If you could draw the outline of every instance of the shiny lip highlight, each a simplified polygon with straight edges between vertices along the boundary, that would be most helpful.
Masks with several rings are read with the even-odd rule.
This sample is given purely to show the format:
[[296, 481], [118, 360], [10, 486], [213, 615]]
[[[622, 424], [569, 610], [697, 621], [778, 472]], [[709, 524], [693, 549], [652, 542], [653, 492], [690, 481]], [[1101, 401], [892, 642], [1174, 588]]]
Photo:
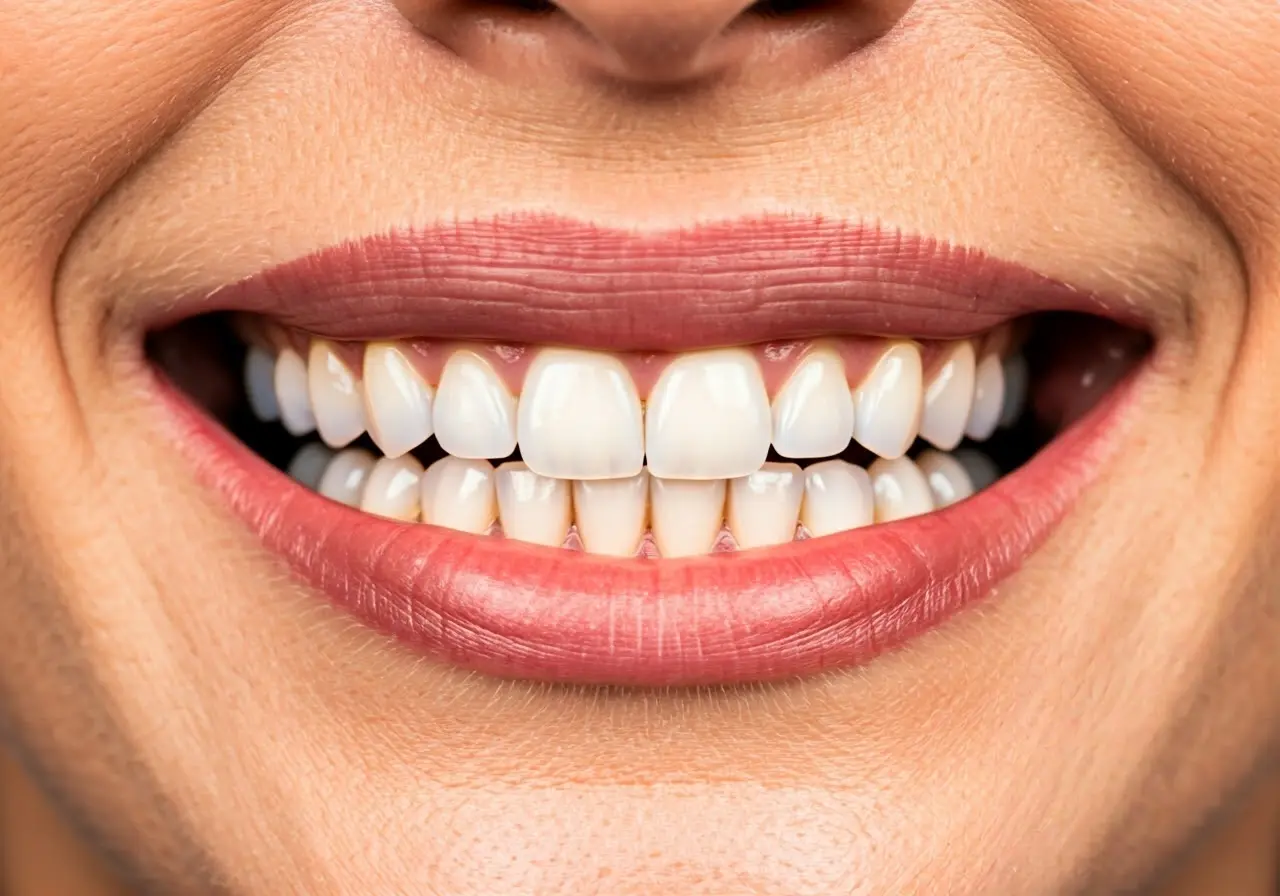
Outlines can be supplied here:
[[[184, 397], [156, 370], [155, 389], [197, 474], [303, 579], [370, 626], [447, 663], [499, 676], [583, 684], [694, 685], [782, 679], [865, 662], [933, 627], [1016, 571], [1048, 536], [1114, 451], [1143, 366], [1024, 467], [968, 501], [929, 515], [763, 550], [685, 560], [617, 560], [383, 520], [334, 503], [284, 478]], [[207, 295], [177, 301], [148, 327], [213, 310], [245, 310], [335, 339], [438, 336], [658, 350], [847, 333], [944, 338], [974, 335], [1027, 312], [1080, 310], [1128, 322], [1113, 304], [979, 253], [885, 231], [804, 219], [766, 219], [670, 236], [633, 236], [553, 219], [525, 218], [383, 237], [329, 249]]]

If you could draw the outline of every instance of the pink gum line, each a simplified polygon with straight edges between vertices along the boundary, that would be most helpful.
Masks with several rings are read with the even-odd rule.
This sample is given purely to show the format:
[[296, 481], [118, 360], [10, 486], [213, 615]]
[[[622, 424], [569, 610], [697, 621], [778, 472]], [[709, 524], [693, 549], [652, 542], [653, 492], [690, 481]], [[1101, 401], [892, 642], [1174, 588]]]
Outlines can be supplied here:
[[[945, 361], [951, 342], [889, 339], [884, 337], [840, 336], [745, 346], [758, 360], [768, 393], [773, 396], [781, 389], [801, 359], [818, 347], [832, 348], [842, 358], [851, 388], [862, 382], [889, 345], [896, 341], [915, 341], [922, 351], [926, 383], [933, 371]], [[436, 340], [401, 340], [397, 341], [428, 384], [438, 384], [446, 361], [457, 350], [473, 350], [488, 362], [514, 395], [521, 392], [526, 373], [541, 346]], [[255, 320], [237, 322], [238, 328], [248, 341], [278, 351], [289, 347], [305, 358], [313, 337], [298, 330], [285, 329]], [[640, 397], [647, 398], [665, 367], [677, 353], [615, 353], [630, 372]], [[978, 356], [993, 352], [1006, 356], [1016, 349], [1023, 335], [1015, 326], [1004, 325], [978, 338]], [[335, 342], [342, 359], [355, 371], [361, 370], [365, 343]]]

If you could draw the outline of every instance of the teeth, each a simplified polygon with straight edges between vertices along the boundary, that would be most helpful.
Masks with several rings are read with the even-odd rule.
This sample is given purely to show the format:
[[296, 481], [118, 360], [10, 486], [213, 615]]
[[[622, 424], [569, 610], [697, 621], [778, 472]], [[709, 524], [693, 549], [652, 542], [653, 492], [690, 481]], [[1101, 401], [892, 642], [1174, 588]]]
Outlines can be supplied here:
[[875, 522], [875, 496], [869, 474], [862, 468], [841, 460], [833, 460], [813, 465], [805, 470], [805, 493], [800, 520], [810, 535], [817, 537], [868, 526]]
[[782, 544], [794, 541], [801, 504], [804, 494], [804, 476], [799, 466], [794, 464], [766, 463], [761, 469], [745, 477], [736, 478], [729, 483], [727, 520], [740, 550]]
[[486, 460], [446, 457], [434, 463], [426, 472], [421, 484], [422, 522], [473, 534], [482, 534], [488, 531], [497, 518], [494, 469]]
[[283, 427], [293, 436], [300, 437], [313, 431], [317, 425], [312, 409], [309, 393], [307, 364], [293, 349], [283, 349], [275, 361], [274, 384]]
[[774, 400], [772, 410], [772, 442], [777, 453], [785, 457], [798, 458], [830, 457], [846, 449], [853, 435], [854, 409], [843, 362], [838, 354], [829, 350], [817, 350], [804, 358]]
[[962, 441], [974, 399], [976, 368], [976, 355], [972, 342], [962, 341], [955, 345], [926, 388], [920, 430], [920, 436], [943, 451], [953, 450]]
[[264, 422], [270, 422], [280, 419], [280, 408], [276, 395], [274, 382], [275, 372], [275, 359], [270, 353], [256, 346], [251, 346], [246, 353], [244, 376], [247, 396], [251, 410], [257, 419]]
[[643, 466], [645, 449], [643, 419], [639, 397], [629, 372], [619, 360], [603, 353], [563, 349], [541, 350], [528, 372], [519, 403], [518, 440], [522, 457], [529, 468], [544, 476], [574, 480], [609, 479], [636, 476]]
[[638, 549], [646, 527], [649, 496], [649, 472], [643, 469], [638, 475], [623, 479], [583, 481], [573, 483], [573, 506], [578, 533], [587, 552], [602, 555], [625, 557], [633, 556]]
[[911, 343], [897, 343], [887, 350], [871, 373], [856, 392], [854, 439], [881, 458], [898, 458], [905, 454], [918, 434], [922, 408], [922, 362], [919, 348]]
[[367, 480], [359, 508], [368, 513], [403, 521], [416, 521], [420, 514], [420, 486], [423, 476], [423, 466], [415, 459], [409, 456], [397, 458], [384, 458], [377, 461]]
[[1021, 354], [1014, 354], [1007, 358], [1003, 363], [1004, 371], [1005, 395], [998, 426], [1008, 428], [1016, 424], [1023, 412], [1028, 397], [1030, 376], [1027, 359]]
[[289, 476], [314, 491], [318, 486], [333, 456], [333, 451], [318, 442], [310, 442], [299, 450], [292, 459], [287, 470]]
[[650, 479], [651, 532], [664, 559], [707, 554], [712, 550], [723, 524], [726, 489], [725, 480], [696, 481], [677, 479], [660, 479], [655, 476]]
[[360, 436], [365, 430], [364, 400], [360, 383], [333, 345], [323, 341], [314, 341], [310, 348], [308, 369], [309, 393], [319, 435], [330, 447], [341, 448]]
[[565, 480], [546, 477], [533, 472], [522, 462], [510, 462], [498, 467], [495, 474], [497, 502], [504, 535], [516, 540], [554, 547], [562, 546], [566, 540], [572, 517], [570, 484]]
[[365, 485], [376, 463], [375, 457], [359, 448], [339, 452], [329, 463], [318, 483], [316, 490], [322, 495], [338, 502], [354, 507], [360, 505]]
[[925, 476], [931, 492], [936, 509], [943, 509], [971, 497], [975, 492], [974, 486], [969, 474], [962, 463], [951, 456], [937, 451], [925, 451], [917, 460], [917, 465]]
[[479, 355], [471, 351], [462, 350], [454, 353], [446, 364], [437, 390], [434, 411], [436, 437], [441, 448], [454, 457], [468, 459], [505, 458], [513, 453], [517, 443], [516, 420], [516, 401], [492, 367]]
[[369, 433], [375, 443], [388, 458], [401, 456], [426, 441], [433, 433], [433, 392], [401, 349], [391, 343], [373, 343], [366, 348], [363, 365], [364, 390]]
[[771, 434], [771, 414], [766, 389], [758, 366], [752, 354], [738, 348], [685, 354], [670, 363], [663, 372], [647, 402], [646, 441], [650, 473], [664, 479], [714, 480], [744, 476], [758, 469], [767, 457]]
[[933, 499], [928, 482], [918, 466], [910, 458], [901, 457], [894, 459], [879, 459], [868, 470], [875, 494], [876, 522], [887, 523], [928, 513], [934, 510]]
[[976, 371], [974, 400], [966, 428], [966, 434], [975, 441], [984, 441], [994, 433], [999, 421], [1004, 402], [1004, 369], [1000, 357], [994, 354], [988, 354], [979, 363]]
[[951, 456], [964, 467], [974, 488], [975, 492], [980, 492], [996, 482], [1000, 477], [1001, 473], [997, 465], [985, 454], [980, 451], [972, 449], [964, 449], [955, 453]]

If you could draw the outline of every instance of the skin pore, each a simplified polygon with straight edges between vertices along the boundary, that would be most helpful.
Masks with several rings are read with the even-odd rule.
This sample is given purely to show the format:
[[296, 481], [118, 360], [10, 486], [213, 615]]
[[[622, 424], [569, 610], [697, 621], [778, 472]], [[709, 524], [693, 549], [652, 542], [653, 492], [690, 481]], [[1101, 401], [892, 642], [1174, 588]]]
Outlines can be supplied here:
[[[1279, 805], [1275, 780], [1280, 718], [1280, 399], [1275, 388], [1280, 328], [1279, 18], [1273, 0], [1230, 3], [871, 0], [814, 7], [812, 28], [726, 0], [569, 0], [549, 14], [463, 0], [95, 0], [1, 3], [0, 126], [0, 364], [0, 735], [13, 760], [3, 766], [0, 841], [12, 893], [50, 892], [30, 860], [47, 849], [57, 870], [169, 893], [442, 893], [1273, 893]], [[138, 382], [128, 315], [140, 302], [211, 288], [354, 236], [515, 211], [546, 211], [621, 227], [668, 228], [776, 211], [881, 220], [1162, 309], [1157, 363], [1105, 472], [1039, 552], [991, 600], [866, 667], [781, 685], [665, 692], [561, 688], [471, 675], [403, 650], [353, 622], [299, 582], [195, 479]]]

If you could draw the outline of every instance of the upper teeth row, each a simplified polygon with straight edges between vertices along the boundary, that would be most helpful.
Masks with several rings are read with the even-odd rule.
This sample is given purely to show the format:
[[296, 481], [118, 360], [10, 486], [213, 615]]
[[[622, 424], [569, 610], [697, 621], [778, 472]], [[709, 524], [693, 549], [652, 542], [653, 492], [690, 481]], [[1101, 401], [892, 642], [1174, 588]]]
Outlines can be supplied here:
[[801, 359], [771, 403], [756, 356], [744, 348], [697, 351], [673, 357], [643, 400], [622, 360], [603, 352], [545, 347], [533, 359], [519, 396], [513, 395], [487, 360], [475, 350], [459, 349], [450, 356], [435, 388], [422, 377], [404, 348], [392, 342], [367, 345], [360, 373], [351, 369], [331, 342], [315, 340], [306, 359], [287, 348], [274, 357], [258, 347], [249, 351], [245, 378], [251, 403], [260, 419], [279, 419], [294, 436], [315, 430], [330, 447], [344, 447], [366, 431], [388, 458], [402, 456], [435, 435], [443, 452], [463, 459], [498, 459], [510, 456], [519, 444], [522, 459], [532, 472], [555, 479], [594, 480], [636, 476], [645, 465], [652, 475], [666, 479], [716, 480], [742, 477], [761, 469], [771, 445], [784, 458], [818, 458], [838, 455], [854, 440], [884, 459], [901, 458], [919, 435], [944, 452], [954, 449], [966, 435], [981, 442], [1019, 413], [1026, 394], [1026, 367], [1020, 356], [979, 355], [972, 340], [953, 343], [926, 384], [920, 348], [912, 342], [889, 342], [866, 377], [851, 390], [840, 353], [817, 345]]

